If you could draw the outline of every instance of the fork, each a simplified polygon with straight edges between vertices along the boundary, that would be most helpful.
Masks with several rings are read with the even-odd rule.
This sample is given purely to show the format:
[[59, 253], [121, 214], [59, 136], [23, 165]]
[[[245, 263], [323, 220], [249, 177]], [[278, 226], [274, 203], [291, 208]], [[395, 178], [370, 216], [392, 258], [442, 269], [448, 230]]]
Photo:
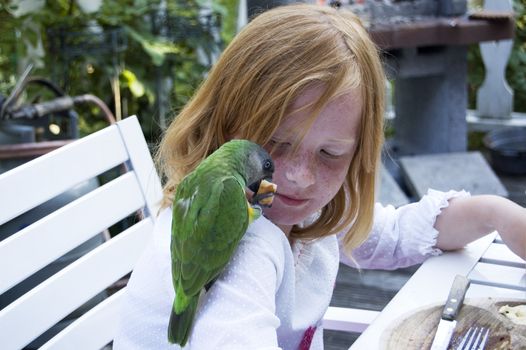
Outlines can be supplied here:
[[455, 350], [483, 350], [488, 340], [489, 332], [489, 328], [479, 327], [475, 327], [471, 326], [468, 330], [463, 337], [461, 342]]

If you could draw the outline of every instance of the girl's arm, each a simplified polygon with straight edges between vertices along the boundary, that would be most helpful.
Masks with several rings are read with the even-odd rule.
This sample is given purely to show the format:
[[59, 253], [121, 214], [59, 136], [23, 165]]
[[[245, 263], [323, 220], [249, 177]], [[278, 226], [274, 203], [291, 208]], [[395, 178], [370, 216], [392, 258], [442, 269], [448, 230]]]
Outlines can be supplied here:
[[439, 233], [436, 246], [443, 250], [452, 250], [461, 248], [467, 244], [493, 231], [497, 230], [505, 244], [515, 253], [526, 260], [526, 209], [505, 198], [493, 195], [479, 195], [479, 196], [452, 198], [448, 207], [444, 208], [436, 220], [434, 227]]
[[[353, 250], [350, 257], [346, 254], [343, 245], [340, 250], [341, 254], [340, 261], [350, 266], [356, 266], [361, 268], [384, 269], [394, 269], [419, 264], [429, 257], [441, 254], [442, 250], [436, 247], [439, 232], [434, 227], [437, 218], [450, 204], [455, 199], [461, 197], [469, 197], [468, 193], [463, 191], [459, 192], [454, 191], [444, 192], [429, 190], [430, 191], [417, 202], [402, 206], [396, 209], [390, 205], [384, 206], [376, 203], [373, 226], [366, 241], [361, 245]], [[341, 242], [345, 233], [341, 233], [339, 237]]]

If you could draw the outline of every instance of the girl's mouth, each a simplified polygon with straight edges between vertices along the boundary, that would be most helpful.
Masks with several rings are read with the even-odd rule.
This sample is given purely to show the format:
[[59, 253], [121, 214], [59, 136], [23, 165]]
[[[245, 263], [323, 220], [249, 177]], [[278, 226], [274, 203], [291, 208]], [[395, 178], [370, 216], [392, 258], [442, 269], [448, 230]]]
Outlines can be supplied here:
[[306, 203], [308, 201], [305, 199], [301, 199], [293, 197], [290, 197], [284, 194], [282, 194], [278, 192], [276, 195], [276, 198], [280, 198], [278, 199], [284, 204], [290, 206], [300, 206]]

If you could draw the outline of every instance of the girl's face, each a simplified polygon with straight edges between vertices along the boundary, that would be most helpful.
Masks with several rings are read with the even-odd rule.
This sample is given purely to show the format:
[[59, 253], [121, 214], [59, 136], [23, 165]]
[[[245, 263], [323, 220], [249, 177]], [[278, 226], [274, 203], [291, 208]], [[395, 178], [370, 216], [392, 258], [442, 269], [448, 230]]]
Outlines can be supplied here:
[[[360, 119], [362, 108], [361, 96], [357, 90], [352, 90], [333, 100], [322, 109], [295, 152], [293, 146], [303, 130], [311, 112], [308, 108], [289, 114], [283, 121], [266, 146], [267, 151], [271, 152], [275, 165], [273, 181], [277, 186], [277, 190], [272, 207], [264, 209], [265, 216], [282, 229], [287, 235], [294, 224], [299, 224], [326, 205], [336, 194], [343, 184], [356, 149], [356, 145], [359, 134]], [[309, 103], [317, 100], [323, 91], [321, 87], [314, 87], [307, 90], [292, 103], [290, 111], [297, 110]]]

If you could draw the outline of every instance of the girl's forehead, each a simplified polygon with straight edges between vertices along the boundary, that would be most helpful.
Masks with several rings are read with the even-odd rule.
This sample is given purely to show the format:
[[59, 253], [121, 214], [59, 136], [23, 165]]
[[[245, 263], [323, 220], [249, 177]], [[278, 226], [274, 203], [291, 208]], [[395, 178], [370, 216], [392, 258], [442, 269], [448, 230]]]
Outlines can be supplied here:
[[[339, 119], [356, 118], [360, 118], [363, 106], [363, 102], [361, 96], [361, 90], [356, 89], [349, 89], [330, 98], [314, 118], [326, 114], [330, 114]], [[320, 86], [307, 89], [296, 98], [292, 102], [288, 108], [285, 117], [281, 123], [282, 125], [303, 123], [308, 118], [313, 117], [312, 114], [316, 105], [324, 91]]]
[[[324, 91], [324, 87], [321, 85], [311, 87], [307, 88], [297, 96], [287, 108], [287, 113], [292, 114], [296, 112], [304, 110], [308, 111], [312, 111], [313, 108], [320, 99]], [[336, 107], [342, 107], [346, 108], [353, 106], [356, 108], [361, 108], [362, 103], [361, 99], [362, 95], [360, 89], [356, 88], [350, 88], [343, 91], [339, 91], [333, 96], [329, 100], [326, 104], [325, 109], [329, 106], [333, 108]]]
[[359, 92], [355, 91], [350, 91], [343, 93], [332, 99], [315, 115], [312, 114], [312, 107], [321, 93], [320, 91], [306, 91], [293, 102], [288, 114], [284, 118], [273, 135], [281, 138], [294, 139], [299, 135], [312, 134], [329, 137], [335, 141], [347, 142], [351, 142], [356, 139], [361, 119], [362, 111], [362, 103]]
[[320, 98], [324, 91], [324, 87], [321, 85], [317, 85], [304, 89], [292, 102], [287, 109], [289, 113], [302, 109], [306, 109], [315, 104]]

